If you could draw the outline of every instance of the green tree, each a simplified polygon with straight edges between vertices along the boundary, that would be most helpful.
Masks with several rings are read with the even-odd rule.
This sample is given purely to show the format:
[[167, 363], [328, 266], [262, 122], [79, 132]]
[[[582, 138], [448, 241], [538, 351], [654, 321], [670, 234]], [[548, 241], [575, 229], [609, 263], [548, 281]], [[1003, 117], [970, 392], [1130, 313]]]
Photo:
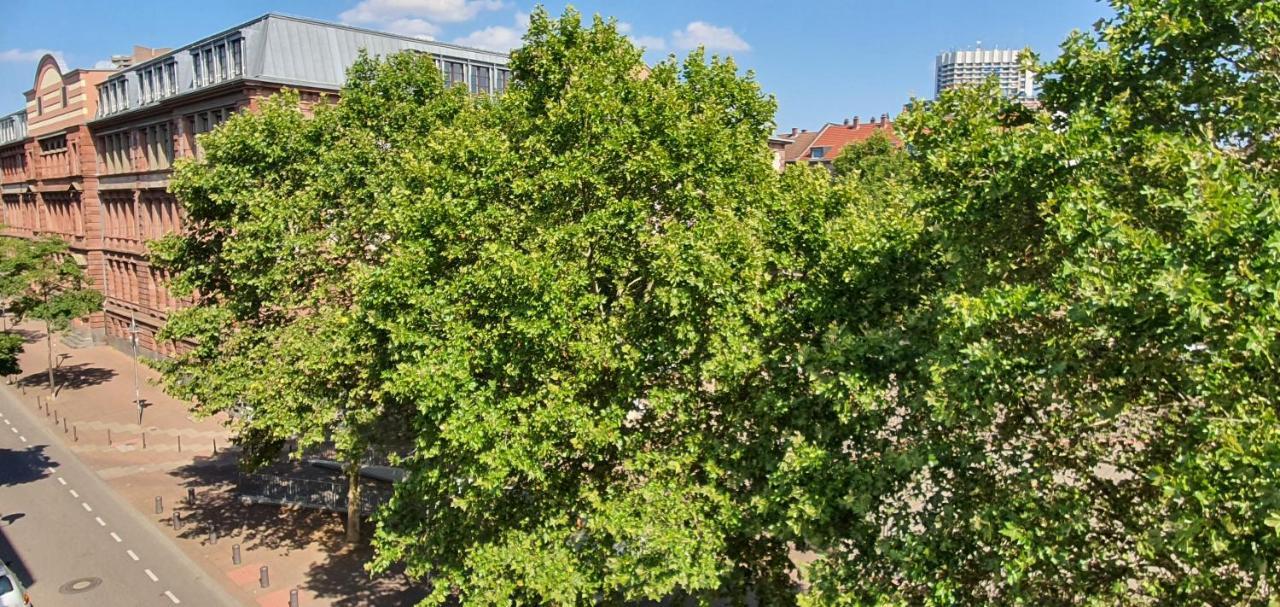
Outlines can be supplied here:
[[352, 67], [339, 104], [317, 104], [311, 117], [299, 110], [297, 94], [287, 93], [268, 101], [259, 113], [242, 113], [202, 139], [203, 158], [177, 165], [171, 187], [187, 211], [188, 231], [152, 244], [154, 262], [175, 272], [175, 290], [195, 297], [194, 305], [174, 313], [160, 337], [194, 343], [194, 348], [159, 364], [168, 392], [192, 401], [198, 414], [229, 413], [250, 469], [272, 460], [290, 440], [302, 451], [315, 447], [334, 447], [344, 464], [348, 485], [347, 541], [360, 540], [360, 465], [370, 454], [408, 444], [409, 425], [401, 407], [379, 386], [390, 351], [385, 333], [369, 325], [355, 295], [367, 267], [380, 261], [387, 234], [382, 172], [396, 173], [405, 160], [386, 152], [441, 126], [468, 103], [462, 91], [447, 92], [429, 56], [405, 53], [381, 62], [364, 57]]
[[1280, 181], [1267, 155], [1279, 110], [1266, 63], [1278, 47], [1276, 2], [1116, 1], [1117, 17], [1066, 41], [1062, 57], [1038, 70], [1046, 76], [1046, 112], [1034, 112], [1001, 98], [994, 87], [946, 93], [935, 104], [916, 104], [899, 120], [912, 166], [902, 180], [869, 192], [856, 181], [828, 184], [796, 176], [794, 207], [813, 208], [835, 198], [830, 214], [774, 236], [792, 256], [790, 275], [805, 275], [794, 316], [777, 335], [791, 357], [773, 359], [793, 416], [788, 451], [771, 480], [780, 528], [823, 555], [807, 574], [813, 585], [804, 601], [816, 605], [953, 605], [1274, 604], [1280, 541], [1276, 356], [1280, 351], [1280, 259], [1275, 248]]
[[838, 177], [855, 176], [862, 179], [883, 180], [891, 176], [901, 176], [903, 172], [909, 170], [909, 165], [906, 161], [906, 155], [898, 143], [883, 130], [878, 130], [865, 140], [852, 143], [846, 146], [833, 162], [833, 170]]
[[760, 327], [778, 308], [760, 288], [770, 277], [761, 209], [777, 187], [765, 143], [775, 105], [729, 61], [696, 54], [646, 67], [639, 51], [607, 21], [584, 24], [573, 10], [554, 20], [538, 9], [522, 47], [512, 54], [513, 87], [495, 102], [479, 102], [450, 129], [441, 129], [394, 153], [412, 158], [381, 185], [391, 207], [386, 261], [372, 271], [360, 301], [392, 339], [388, 389], [415, 404], [415, 447], [403, 463], [412, 471], [378, 524], [378, 568], [406, 562], [411, 576], [433, 580], [432, 605], [455, 593], [466, 605], [613, 603], [683, 594], [704, 598], [753, 590], [773, 605], [791, 601], [786, 545], [768, 534], [749, 497], [762, 489], [769, 451], [775, 449], [765, 404], [743, 396], [761, 372]]
[[[45, 325], [48, 354], [47, 373], [51, 399], [57, 396], [57, 388], [54, 370], [52, 337], [55, 332], [64, 331], [70, 326], [71, 321], [101, 309], [102, 294], [87, 284], [83, 270], [69, 252], [66, 242], [55, 236], [20, 242], [10, 241], [4, 252], [5, 279], [0, 280], [0, 285], [11, 298], [9, 306], [17, 322], [27, 318], [42, 321]], [[15, 346], [8, 339], [4, 349], [12, 350]]]

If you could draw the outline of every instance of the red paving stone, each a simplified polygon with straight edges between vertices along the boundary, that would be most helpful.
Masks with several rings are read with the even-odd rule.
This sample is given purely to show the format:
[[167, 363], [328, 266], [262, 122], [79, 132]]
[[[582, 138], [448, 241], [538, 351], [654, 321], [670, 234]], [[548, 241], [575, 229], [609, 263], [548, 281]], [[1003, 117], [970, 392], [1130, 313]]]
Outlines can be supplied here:
[[[362, 605], [413, 605], [422, 594], [396, 575], [372, 580], [349, 572], [360, 570], [368, 556], [367, 547], [354, 554], [342, 547], [342, 518], [340, 514], [241, 504], [231, 490], [236, 455], [225, 448], [231, 443], [220, 418], [194, 420], [185, 404], [164, 394], [155, 384], [159, 377], [151, 369], [140, 366], [140, 396], [147, 404], [139, 427], [133, 387], [133, 362], [129, 356], [105, 345], [71, 350], [55, 340], [54, 352], [62, 356], [60, 381], [72, 380], [50, 400], [45, 378], [46, 347], [43, 333], [36, 324], [18, 325], [28, 337], [20, 362], [23, 372], [9, 388], [35, 412], [46, 404], [68, 423], [69, 433], [56, 435], [128, 503], [146, 517], [214, 578], [225, 580], [224, 587], [246, 607], [288, 605], [288, 588], [300, 588], [301, 604], [310, 607], [352, 607]], [[178, 532], [168, 526], [174, 507], [179, 509], [188, 523]], [[269, 565], [271, 588], [258, 588], [258, 566]], [[194, 507], [185, 504], [186, 488], [195, 486], [199, 497]], [[232, 544], [242, 545], [242, 566], [232, 564]], [[219, 528], [219, 540], [213, 545], [208, 540], [208, 527]], [[164, 513], [155, 514], [154, 501], [158, 495], [163, 501]], [[69, 428], [74, 428], [80, 440], [74, 440]]]

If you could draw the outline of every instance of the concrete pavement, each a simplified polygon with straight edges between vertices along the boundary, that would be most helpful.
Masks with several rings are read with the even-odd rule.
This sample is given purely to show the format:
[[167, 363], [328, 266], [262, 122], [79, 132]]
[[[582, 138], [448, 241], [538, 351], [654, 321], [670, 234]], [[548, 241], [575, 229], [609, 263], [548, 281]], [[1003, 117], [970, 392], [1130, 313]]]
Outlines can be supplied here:
[[139, 514], [123, 504], [103, 482], [55, 439], [45, 422], [30, 413], [8, 390], [0, 390], [0, 522], [0, 556], [11, 563], [30, 593], [33, 603], [42, 607], [73, 606], [116, 607], [190, 605], [235, 605], [240, 604]]

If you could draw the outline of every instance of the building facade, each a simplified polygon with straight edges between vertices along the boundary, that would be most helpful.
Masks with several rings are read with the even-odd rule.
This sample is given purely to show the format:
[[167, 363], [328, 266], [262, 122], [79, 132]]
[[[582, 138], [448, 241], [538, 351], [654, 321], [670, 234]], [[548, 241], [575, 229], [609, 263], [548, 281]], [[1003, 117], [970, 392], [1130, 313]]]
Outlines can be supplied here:
[[[7, 235], [29, 237], [53, 233], [68, 239], [95, 284], [105, 295], [104, 310], [79, 329], [82, 338], [128, 348], [132, 323], [136, 323], [139, 349], [154, 355], [171, 356], [182, 346], [154, 339], [172, 309], [185, 305], [165, 287], [170, 277], [149, 263], [147, 243], [184, 228], [182, 206], [168, 191], [169, 178], [175, 159], [200, 155], [198, 135], [211, 130], [238, 111], [253, 111], [263, 100], [285, 88], [297, 89], [304, 104], [316, 103], [340, 90], [347, 70], [363, 50], [376, 57], [411, 50], [432, 55], [448, 84], [468, 87], [479, 95], [504, 92], [509, 78], [506, 55], [301, 18], [269, 14], [170, 51], [137, 54], [116, 71], [77, 70], [58, 77], [43, 75], [57, 63], [50, 56], [42, 61], [25, 111], [0, 119], [0, 160], [4, 160], [3, 205]], [[18, 114], [24, 115], [26, 132], [21, 134]]]
[[974, 50], [947, 51], [938, 54], [935, 63], [935, 97], [945, 90], [963, 86], [983, 85], [992, 75], [996, 78], [1003, 94], [1012, 99], [1030, 100], [1036, 97], [1034, 73], [1022, 67], [1020, 60], [1021, 50], [978, 49]]

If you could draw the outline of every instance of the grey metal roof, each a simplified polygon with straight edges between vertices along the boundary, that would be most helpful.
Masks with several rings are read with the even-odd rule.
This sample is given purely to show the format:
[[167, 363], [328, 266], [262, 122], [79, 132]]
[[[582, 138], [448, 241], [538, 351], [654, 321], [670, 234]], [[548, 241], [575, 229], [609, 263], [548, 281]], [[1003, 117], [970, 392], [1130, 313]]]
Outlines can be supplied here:
[[[413, 50], [430, 54], [440, 59], [464, 63], [469, 66], [505, 67], [510, 59], [506, 54], [464, 47], [311, 19], [270, 13], [207, 37], [113, 74], [105, 83], [125, 81], [128, 98], [127, 108], [107, 112], [101, 103], [99, 118], [125, 115], [166, 100], [197, 92], [237, 79], [338, 91], [345, 82], [347, 71], [363, 48], [372, 56], [384, 56], [406, 50]], [[196, 86], [193, 59], [206, 45], [241, 38], [244, 56], [242, 74], [234, 78]], [[177, 75], [176, 93], [143, 104], [137, 76], [154, 66], [175, 62]]]
[[25, 139], [27, 134], [27, 123], [28, 119], [25, 109], [4, 116], [0, 118], [0, 145], [4, 145]]

